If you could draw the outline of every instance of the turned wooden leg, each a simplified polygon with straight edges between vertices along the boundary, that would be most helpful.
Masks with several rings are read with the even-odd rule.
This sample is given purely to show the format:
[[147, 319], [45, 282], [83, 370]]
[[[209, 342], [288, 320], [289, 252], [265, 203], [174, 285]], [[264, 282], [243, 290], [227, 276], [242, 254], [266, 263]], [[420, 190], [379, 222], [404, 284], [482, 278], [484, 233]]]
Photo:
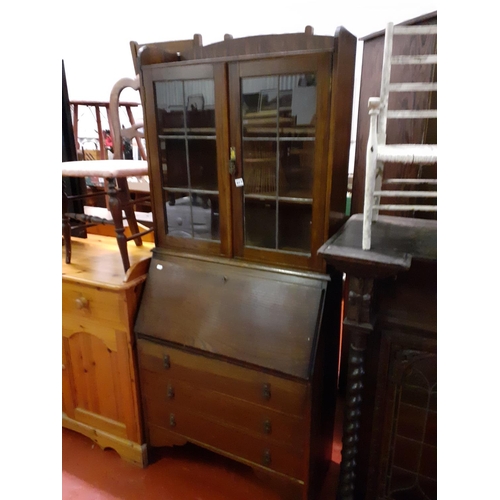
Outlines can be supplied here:
[[[127, 180], [126, 178], [121, 178], [117, 180], [119, 190], [118, 195], [122, 203], [123, 210], [125, 214], [129, 227], [131, 231], [132, 235], [140, 233], [137, 221], [135, 215], [134, 207], [128, 204], [130, 197]], [[136, 246], [142, 246], [142, 239], [140, 235], [134, 239]]]
[[359, 432], [360, 427], [362, 394], [364, 373], [364, 367], [366, 344], [366, 334], [353, 331], [348, 332], [349, 343], [348, 370], [344, 414], [342, 444], [342, 455], [337, 496], [338, 500], [353, 500], [356, 474], [356, 460], [358, 452]]
[[124, 233], [124, 230], [122, 214], [122, 205], [119, 198], [115, 178], [111, 178], [109, 181], [109, 188], [108, 192], [109, 198], [109, 208], [115, 225], [116, 237], [125, 272], [129, 269], [130, 265], [127, 247], [127, 239]]
[[354, 500], [354, 496], [359, 436], [362, 409], [365, 356], [367, 344], [367, 337], [373, 330], [371, 314], [371, 304], [373, 292], [373, 280], [358, 278], [351, 276], [349, 280], [349, 290], [344, 329], [349, 346], [347, 380], [344, 414], [342, 445], [342, 455], [337, 495], [337, 500]]
[[68, 212], [68, 201], [64, 180], [62, 182], [62, 234], [64, 242], [65, 248], [65, 262], [69, 265], [71, 262], [71, 227], [70, 220], [67, 214]]

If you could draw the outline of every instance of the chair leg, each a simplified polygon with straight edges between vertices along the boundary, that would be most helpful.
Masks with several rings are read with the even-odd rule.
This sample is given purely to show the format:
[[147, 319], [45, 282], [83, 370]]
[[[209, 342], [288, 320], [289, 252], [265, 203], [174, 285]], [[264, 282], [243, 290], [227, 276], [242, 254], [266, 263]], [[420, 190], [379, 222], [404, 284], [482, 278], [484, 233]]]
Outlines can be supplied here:
[[[384, 167], [384, 163], [379, 161], [380, 162], [376, 162], [375, 178], [374, 185], [374, 192], [380, 192], [382, 188], [383, 171]], [[381, 197], [380, 195], [373, 196], [373, 201], [374, 205], [372, 213], [372, 222], [377, 222], [379, 214], [379, 210], [378, 206], [380, 205]]]
[[[126, 203], [130, 200], [130, 195], [126, 178], [121, 178], [116, 181], [119, 189], [119, 193], [118, 195], [123, 205], [123, 209], [132, 235], [140, 233], [137, 221], [135, 215], [134, 207]], [[139, 236], [134, 239], [136, 246], [142, 246], [142, 238]]]
[[371, 228], [373, 215], [374, 195], [376, 171], [376, 154], [374, 148], [369, 145], [367, 149], [366, 162], [365, 185], [364, 207], [363, 224], [362, 247], [363, 250], [370, 250], [371, 246]]
[[127, 240], [125, 236], [122, 215], [122, 206], [116, 184], [116, 179], [109, 179], [109, 189], [108, 193], [109, 197], [109, 208], [114, 222], [117, 242], [124, 267], [125, 272], [130, 268], [130, 264], [127, 247]]
[[68, 201], [67, 194], [65, 188], [64, 179], [62, 182], [62, 234], [64, 242], [65, 248], [65, 262], [70, 265], [71, 261], [71, 227], [70, 220], [67, 214], [68, 212]]

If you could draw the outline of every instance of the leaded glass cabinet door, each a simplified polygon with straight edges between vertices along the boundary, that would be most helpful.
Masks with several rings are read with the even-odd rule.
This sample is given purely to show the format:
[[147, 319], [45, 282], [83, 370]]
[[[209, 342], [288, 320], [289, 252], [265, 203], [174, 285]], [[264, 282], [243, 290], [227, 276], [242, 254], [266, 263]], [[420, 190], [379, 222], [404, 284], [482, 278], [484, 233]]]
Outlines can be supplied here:
[[231, 255], [230, 231], [230, 196], [228, 188], [227, 156], [227, 78], [224, 64], [196, 64], [180, 65], [174, 67], [158, 66], [145, 68], [144, 73], [146, 120], [148, 128], [153, 129], [148, 143], [156, 221], [155, 221], [157, 244], [162, 247], [189, 249], [215, 255]]
[[322, 53], [229, 64], [230, 86], [231, 145], [236, 151], [236, 170], [232, 184], [234, 224], [234, 255], [247, 259], [321, 270], [322, 261], [315, 255], [325, 236], [325, 206], [328, 153], [328, 134], [330, 111], [331, 54]]

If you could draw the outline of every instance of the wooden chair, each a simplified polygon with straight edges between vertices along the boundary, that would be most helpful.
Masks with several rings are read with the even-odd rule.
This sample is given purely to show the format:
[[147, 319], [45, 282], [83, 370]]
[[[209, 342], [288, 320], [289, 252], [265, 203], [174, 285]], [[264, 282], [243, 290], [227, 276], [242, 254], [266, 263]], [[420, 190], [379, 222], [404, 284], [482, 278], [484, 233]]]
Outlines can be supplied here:
[[[363, 227], [362, 249], [371, 250], [371, 224], [377, 222], [379, 210], [400, 211], [437, 211], [437, 204], [380, 204], [381, 197], [398, 198], [434, 198], [437, 202], [437, 179], [403, 178], [383, 179], [384, 163], [397, 163], [405, 165], [426, 164], [437, 164], [437, 144], [386, 144], [387, 119], [437, 119], [437, 109], [418, 109], [388, 110], [390, 92], [437, 92], [437, 83], [408, 82], [402, 83], [391, 83], [391, 69], [393, 65], [437, 64], [437, 53], [417, 56], [401, 55], [394, 56], [392, 52], [394, 35], [437, 35], [437, 25], [403, 26], [395, 26], [390, 22], [386, 28], [380, 97], [371, 97], [368, 102], [370, 125], [367, 147]], [[434, 190], [425, 190], [429, 185], [435, 186]], [[383, 190], [383, 185], [391, 187]], [[411, 190], [403, 189], [410, 186]]]
[[[65, 191], [63, 182], [62, 203], [62, 226], [63, 238], [66, 249], [66, 263], [71, 263], [71, 221], [76, 220], [88, 227], [98, 224], [114, 224], [118, 244], [125, 272], [129, 269], [130, 265], [127, 247], [128, 241], [133, 240], [138, 247], [142, 245], [142, 236], [153, 231], [153, 229], [140, 231], [134, 212], [134, 204], [148, 200], [149, 196], [143, 197], [139, 200], [131, 200], [127, 178], [144, 176], [148, 176], [148, 165], [146, 160], [123, 160], [122, 155], [122, 141], [124, 137], [130, 140], [134, 138], [139, 142], [144, 135], [140, 130], [143, 124], [135, 124], [128, 128], [121, 128], [119, 117], [119, 97], [122, 90], [128, 87], [139, 90], [139, 76], [133, 79], [127, 78], [122, 79], [115, 84], [110, 94], [110, 127], [114, 148], [112, 160], [79, 161], [62, 162], [62, 176], [79, 177], [100, 177], [104, 179], [104, 192], [69, 196]], [[111, 215], [111, 219], [104, 218], [82, 214], [68, 213], [68, 204], [69, 200], [86, 199], [96, 196], [104, 196]], [[126, 219], [131, 232], [131, 236], [125, 237], [123, 219]]]

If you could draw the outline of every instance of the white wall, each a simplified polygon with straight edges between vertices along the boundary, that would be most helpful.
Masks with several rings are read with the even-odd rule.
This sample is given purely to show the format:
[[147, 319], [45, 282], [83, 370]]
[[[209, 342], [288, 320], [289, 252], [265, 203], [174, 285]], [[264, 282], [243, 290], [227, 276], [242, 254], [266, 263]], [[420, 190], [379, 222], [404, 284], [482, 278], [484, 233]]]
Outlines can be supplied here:
[[[334, 35], [337, 26], [343, 26], [359, 38], [384, 28], [387, 22], [392, 21], [396, 23], [437, 10], [437, 0], [355, 0], [348, 2], [310, 0], [296, 1], [253, 0], [248, 2], [220, 0], [161, 1], [143, 0], [139, 2], [90, 0], [83, 3], [77, 4], [66, 2], [64, 8], [66, 22], [61, 33], [64, 43], [61, 48], [66, 71], [70, 100], [108, 100], [111, 88], [116, 81], [125, 76], [133, 76], [133, 65], [129, 45], [131, 39], [141, 43], [192, 38], [195, 33], [201, 33], [204, 46], [222, 40], [225, 32], [237, 37], [265, 34], [302, 32], [306, 25], [312, 25], [316, 35]], [[79, 125], [79, 136], [92, 135], [96, 137], [93, 111], [82, 109]], [[128, 88], [122, 94], [122, 99], [137, 101], [137, 94]], [[355, 93], [354, 117], [357, 112], [358, 99]], [[358, 72], [361, 53], [361, 44], [358, 46]]]

